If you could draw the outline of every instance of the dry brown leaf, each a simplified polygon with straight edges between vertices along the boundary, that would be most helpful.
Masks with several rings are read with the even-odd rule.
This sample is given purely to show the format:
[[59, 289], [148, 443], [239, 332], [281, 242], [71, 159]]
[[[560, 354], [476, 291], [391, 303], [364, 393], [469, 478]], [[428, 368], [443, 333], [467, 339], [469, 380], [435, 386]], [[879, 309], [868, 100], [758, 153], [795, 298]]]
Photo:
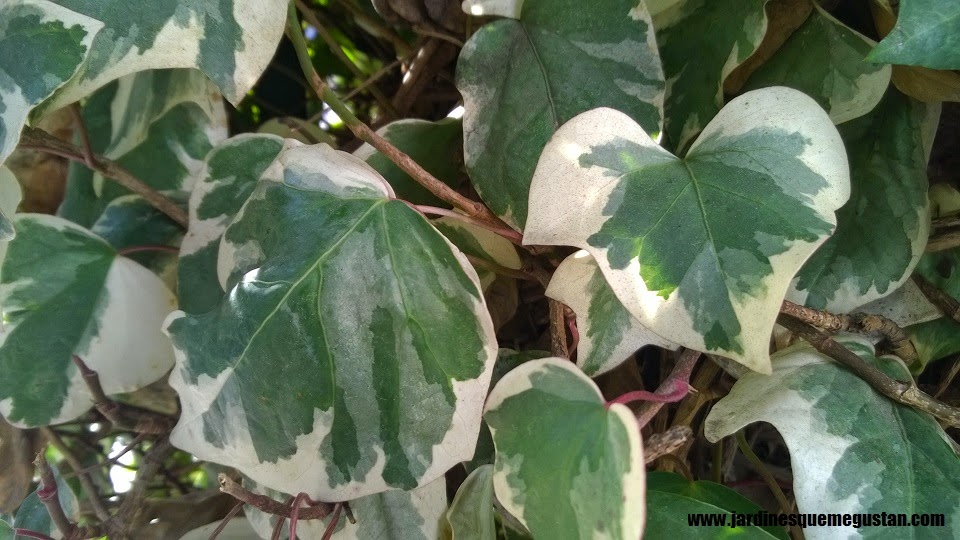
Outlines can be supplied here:
[[724, 81], [723, 90], [726, 95], [734, 95], [738, 93], [755, 70], [772, 57], [795, 31], [806, 21], [813, 9], [813, 3], [809, 0], [771, 0], [766, 6], [765, 10], [768, 18], [767, 30], [758, 48], [750, 57], [731, 72]]
[[0, 513], [11, 514], [29, 493], [34, 470], [33, 459], [42, 446], [36, 433], [30, 430], [22, 430], [13, 427], [0, 417]]
[[896, 88], [905, 94], [920, 101], [931, 103], [946, 101], [960, 102], [960, 74], [954, 71], [936, 70], [918, 66], [907, 66], [893, 65], [892, 70], [892, 81]]

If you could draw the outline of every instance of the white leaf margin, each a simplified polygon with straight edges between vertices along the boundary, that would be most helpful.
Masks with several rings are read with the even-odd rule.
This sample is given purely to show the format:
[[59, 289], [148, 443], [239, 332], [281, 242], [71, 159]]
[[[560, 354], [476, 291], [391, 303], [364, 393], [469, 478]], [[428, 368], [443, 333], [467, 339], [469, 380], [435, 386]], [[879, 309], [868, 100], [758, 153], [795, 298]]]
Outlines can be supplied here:
[[[677, 290], [665, 300], [647, 289], [640, 277], [640, 264], [636, 258], [624, 269], [612, 269], [606, 257], [607, 248], [592, 247], [587, 238], [599, 230], [608, 217], [603, 211], [618, 183], [603, 174], [608, 170], [601, 167], [582, 168], [577, 161], [592, 147], [623, 138], [651, 150], [649, 160], [639, 166], [679, 160], [662, 148], [631, 118], [613, 109], [599, 108], [580, 114], [562, 126], [545, 146], [531, 184], [528, 219], [523, 245], [568, 245], [587, 250], [595, 259], [621, 302], [644, 326], [663, 338], [695, 350], [706, 350], [703, 337], [697, 332]], [[709, 122], [687, 153], [692, 158], [702, 142], [714, 137], [734, 137], [762, 127], [789, 126], [814, 142], [797, 158], [827, 182], [828, 186], [811, 196], [807, 206], [818, 212], [823, 220], [836, 226], [835, 212], [850, 198], [850, 177], [848, 161], [840, 135], [827, 114], [813, 99], [798, 91], [785, 87], [770, 87], [745, 93], [731, 101]], [[761, 291], [746, 304], [730, 299], [740, 323], [744, 354], [727, 351], [716, 351], [762, 373], [770, 373], [768, 343], [779, 309], [796, 272], [829, 235], [811, 243], [794, 242], [790, 248], [768, 260], [773, 270], [757, 289]]]

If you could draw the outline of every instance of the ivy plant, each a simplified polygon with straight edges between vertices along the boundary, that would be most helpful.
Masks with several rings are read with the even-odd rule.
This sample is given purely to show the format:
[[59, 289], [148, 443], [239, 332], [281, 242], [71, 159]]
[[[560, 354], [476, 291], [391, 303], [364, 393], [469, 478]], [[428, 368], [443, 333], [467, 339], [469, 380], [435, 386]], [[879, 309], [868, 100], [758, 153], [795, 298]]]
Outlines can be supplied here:
[[133, 3], [72, 0], [5, 0], [0, 6], [0, 491], [0, 538], [503, 539], [951, 537], [960, 529], [960, 283], [960, 108], [960, 9], [953, 0], [595, 0], [203, 0]]

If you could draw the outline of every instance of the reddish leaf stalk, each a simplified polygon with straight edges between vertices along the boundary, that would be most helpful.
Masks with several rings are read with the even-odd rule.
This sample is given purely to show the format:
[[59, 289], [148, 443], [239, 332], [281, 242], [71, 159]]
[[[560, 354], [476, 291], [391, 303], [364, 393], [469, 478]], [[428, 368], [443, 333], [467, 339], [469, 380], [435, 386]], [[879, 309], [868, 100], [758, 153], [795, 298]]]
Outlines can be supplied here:
[[[673, 370], [654, 393], [658, 395], [669, 395], [677, 390], [679, 383], [689, 388], [689, 381], [692, 373], [701, 355], [701, 352], [690, 349], [686, 349], [680, 356]], [[648, 401], [641, 408], [637, 415], [638, 423], [641, 429], [656, 415], [663, 406], [665, 402], [660, 402]]]

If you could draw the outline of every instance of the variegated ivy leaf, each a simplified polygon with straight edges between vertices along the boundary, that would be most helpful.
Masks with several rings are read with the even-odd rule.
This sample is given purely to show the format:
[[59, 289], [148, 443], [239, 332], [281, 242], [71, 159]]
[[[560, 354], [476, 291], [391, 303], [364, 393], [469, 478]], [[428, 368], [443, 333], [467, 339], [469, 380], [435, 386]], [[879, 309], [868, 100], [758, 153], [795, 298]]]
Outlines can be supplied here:
[[745, 84], [745, 90], [781, 85], [797, 89], [814, 98], [830, 115], [836, 125], [866, 114], [872, 110], [882, 98], [890, 82], [891, 66], [869, 63], [863, 59], [876, 43], [837, 20], [813, 1], [814, 10], [800, 28], [790, 36], [773, 57], [759, 67]]
[[749, 92], [732, 101], [709, 123], [682, 161], [664, 150], [627, 116], [609, 109], [598, 109], [581, 115], [564, 125], [545, 148], [531, 187], [531, 212], [524, 241], [531, 244], [570, 245], [585, 249], [593, 255], [617, 297], [634, 317], [656, 335], [685, 347], [722, 354], [758, 371], [769, 372], [768, 340], [789, 282], [802, 263], [831, 233], [835, 224], [834, 212], [849, 196], [849, 170], [841, 139], [826, 113], [810, 98], [792, 89], [778, 87]]
[[[600, 0], [590, 3], [588, 16], [584, 16], [584, 5], [578, 0], [528, 0], [514, 3], [516, 18], [495, 21], [478, 30], [464, 46], [457, 65], [457, 85], [464, 98], [464, 161], [475, 188], [491, 210], [521, 230], [526, 222], [529, 185], [543, 147], [557, 128], [578, 114], [596, 107], [612, 107], [629, 115], [649, 131], [658, 134], [662, 125], [664, 78], [646, 6], [634, 0]], [[465, 7], [502, 14], [508, 13], [501, 0], [489, 2], [481, 0]]]
[[[441, 477], [426, 485], [411, 491], [393, 490], [366, 496], [349, 502], [357, 523], [352, 525], [341, 515], [331, 540], [367, 540], [372, 539], [437, 540], [441, 522], [447, 507], [445, 478]], [[254, 528], [264, 540], [270, 538], [278, 518], [248, 505], [243, 510]], [[297, 536], [303, 539], [321, 539], [330, 521], [329, 517], [322, 520], [298, 521]], [[263, 487], [248, 479], [244, 479], [244, 487], [256, 493], [263, 494], [282, 501], [288, 499], [290, 495]], [[289, 537], [289, 523], [283, 525], [281, 537]]]
[[[705, 422], [705, 433], [709, 440], [716, 441], [754, 422], [763, 421], [773, 424], [783, 437], [790, 452], [794, 493], [800, 513], [864, 513], [897, 512], [940, 513], [946, 515], [946, 529], [913, 530], [916, 538], [938, 538], [945, 531], [956, 530], [960, 519], [960, 460], [948, 441], [948, 437], [933, 418], [910, 407], [896, 403], [875, 391], [861, 378], [803, 343], [777, 353], [772, 376], [749, 373], [739, 379], [729, 394], [714, 406]], [[850, 337], [840, 341], [865, 360], [879, 367], [894, 379], [909, 380], [911, 375], [896, 357], [876, 358], [869, 342], [861, 338]], [[809, 540], [843, 538], [876, 537], [876, 529], [841, 527], [808, 527], [803, 532]]]
[[768, 0], [679, 0], [670, 2], [651, 2], [651, 11], [667, 86], [665, 102], [665, 132], [669, 148], [684, 150], [689, 143], [720, 110], [723, 104], [723, 82], [734, 69], [752, 55], [759, 45], [767, 29], [767, 18], [763, 8]]
[[837, 212], [837, 231], [804, 265], [791, 285], [790, 300], [815, 308], [844, 313], [891, 293], [907, 279], [922, 254], [928, 238], [930, 217], [927, 193], [927, 162], [941, 107], [926, 105], [904, 95], [891, 86], [881, 103], [867, 115], [839, 126], [849, 159], [851, 172], [851, 199]]
[[496, 449], [493, 483], [497, 501], [536, 538], [584, 538], [637, 539], [643, 529], [645, 511], [644, 488], [645, 472], [638, 427], [633, 412], [619, 403], [608, 408], [598, 387], [570, 361], [559, 358], [548, 358], [525, 363], [508, 373], [495, 387], [488, 398], [484, 417], [492, 433]]
[[0, 274], [2, 274], [2, 266], [5, 256], [7, 248], [7, 243], [14, 238], [16, 233], [13, 221], [13, 217], [20, 202], [22, 197], [22, 192], [19, 183], [11, 171], [6, 167], [0, 165]]
[[[64, 538], [52, 520], [46, 506], [40, 499], [37, 492], [41, 488], [39, 487], [27, 497], [19, 507], [14, 520], [13, 527], [25, 529], [47, 535], [56, 539]], [[61, 475], [57, 467], [51, 464], [50, 466], [57, 484], [57, 497], [65, 514], [71, 521], [76, 522], [80, 517], [78, 500], [67, 482]], [[27, 536], [17, 535], [13, 537], [17, 540], [28, 540]]]
[[[115, 161], [156, 190], [190, 190], [207, 153], [227, 136], [226, 119], [222, 101], [216, 90], [202, 73], [195, 70], [173, 69], [140, 72], [111, 83], [94, 94], [83, 107], [83, 114], [93, 151]], [[110, 201], [131, 191], [76, 163], [71, 165], [66, 194], [57, 214], [86, 227], [91, 226]]]
[[647, 525], [644, 539], [649, 540], [672, 540], [679, 537], [693, 539], [715, 539], [719, 537], [728, 537], [746, 540], [789, 539], [782, 527], [739, 526], [735, 528], [728, 525], [724, 526], [724, 534], [718, 533], [719, 528], [704, 526], [692, 528], [686, 517], [692, 514], [755, 514], [761, 511], [760, 507], [733, 489], [720, 484], [702, 480], [693, 482], [675, 473], [653, 471], [647, 474], [646, 490], [647, 504]]
[[454, 499], [445, 515], [447, 533], [443, 537], [452, 540], [496, 540], [496, 516], [494, 511], [493, 476], [493, 465], [484, 465], [471, 472], [458, 490]]
[[[285, 28], [288, 3], [282, 0], [223, 0], [218, 2], [169, 0], [157, 0], [138, 4], [133, 8], [122, 0], [93, 1], [87, 0], [54, 0], [56, 4], [102, 23], [104, 28], [94, 39], [87, 61], [76, 76], [43, 106], [45, 110], [52, 110], [79, 100], [112, 81], [139, 71], [172, 68], [197, 68], [212, 80], [227, 99], [236, 106], [252, 87], [272, 58]], [[18, 59], [26, 65], [31, 65], [41, 55], [31, 51]]]
[[[513, 244], [503, 237], [489, 230], [449, 217], [443, 217], [432, 221], [433, 225], [452, 243], [456, 246], [465, 254], [483, 261], [514, 270], [520, 270], [522, 263]], [[495, 272], [478, 264], [474, 267], [478, 274], [483, 290], [487, 290], [497, 277]]]
[[[90, 230], [126, 256], [157, 274], [171, 290], [176, 290], [176, 277], [177, 259], [175, 250], [179, 245], [183, 235], [182, 227], [165, 214], [161, 212], [140, 196], [131, 194], [118, 197], [108, 204]], [[168, 192], [163, 194], [185, 207], [185, 196], [180, 192]]]
[[[416, 119], [405, 119], [392, 122], [379, 129], [377, 133], [408, 155], [435, 177], [455, 189], [460, 183], [462, 161], [459, 157], [462, 153], [463, 138], [462, 123], [459, 119], [449, 118], [435, 122]], [[389, 183], [398, 197], [414, 204], [435, 206], [450, 208], [449, 204], [436, 197], [399, 168], [388, 158], [368, 144], [364, 144], [353, 153], [379, 172]]]
[[227, 140], [209, 153], [190, 196], [189, 205], [189, 228], [181, 244], [178, 274], [178, 293], [181, 309], [188, 313], [203, 313], [212, 310], [224, 295], [217, 274], [217, 259], [221, 235], [253, 190], [258, 179], [284, 148], [284, 140], [276, 136], [263, 134], [242, 134]]
[[461, 254], [418, 213], [401, 201], [389, 200], [386, 181], [360, 159], [323, 145], [303, 147], [293, 142], [268, 169], [222, 238], [218, 263], [221, 281], [230, 291], [213, 311], [201, 315], [173, 314], [165, 324], [177, 353], [177, 366], [169, 382], [179, 393], [184, 410], [170, 440], [202, 459], [231, 465], [263, 485], [289, 493], [305, 492], [317, 500], [347, 500], [392, 488], [410, 489], [429, 482], [472, 454], [480, 424], [481, 408], [498, 349], [476, 274]]
[[653, 345], [669, 349], [677, 349], [677, 345], [653, 333], [642, 324], [625, 308], [607, 282], [595, 260], [588, 252], [582, 250], [566, 258], [556, 270], [546, 291], [546, 295], [567, 305], [575, 312], [580, 341], [577, 350], [577, 364], [587, 375], [594, 377], [613, 369], [629, 358], [637, 350], [647, 345]]
[[93, 404], [88, 389], [72, 361], [72, 355], [79, 355], [99, 376], [106, 394], [129, 392], [157, 380], [172, 367], [173, 357], [169, 343], [160, 331], [161, 321], [176, 305], [175, 298], [163, 283], [148, 270], [118, 254], [107, 242], [83, 228], [57, 217], [37, 214], [18, 214], [14, 220], [18, 235], [10, 242], [0, 277], [0, 304], [3, 308], [3, 326], [0, 339], [0, 413], [12, 424], [23, 427], [37, 427], [71, 420], [86, 412]]
[[63, 8], [47, 0], [6, 0], [0, 6], [0, 165], [4, 162], [17, 145], [22, 128], [27, 122], [29, 112], [75, 75], [89, 53], [94, 37], [103, 27], [101, 22]]
[[953, 0], [903, 0], [900, 4], [897, 23], [891, 31], [867, 57], [869, 61], [905, 65], [917, 65], [935, 69], [955, 70], [960, 68], [960, 4]]

